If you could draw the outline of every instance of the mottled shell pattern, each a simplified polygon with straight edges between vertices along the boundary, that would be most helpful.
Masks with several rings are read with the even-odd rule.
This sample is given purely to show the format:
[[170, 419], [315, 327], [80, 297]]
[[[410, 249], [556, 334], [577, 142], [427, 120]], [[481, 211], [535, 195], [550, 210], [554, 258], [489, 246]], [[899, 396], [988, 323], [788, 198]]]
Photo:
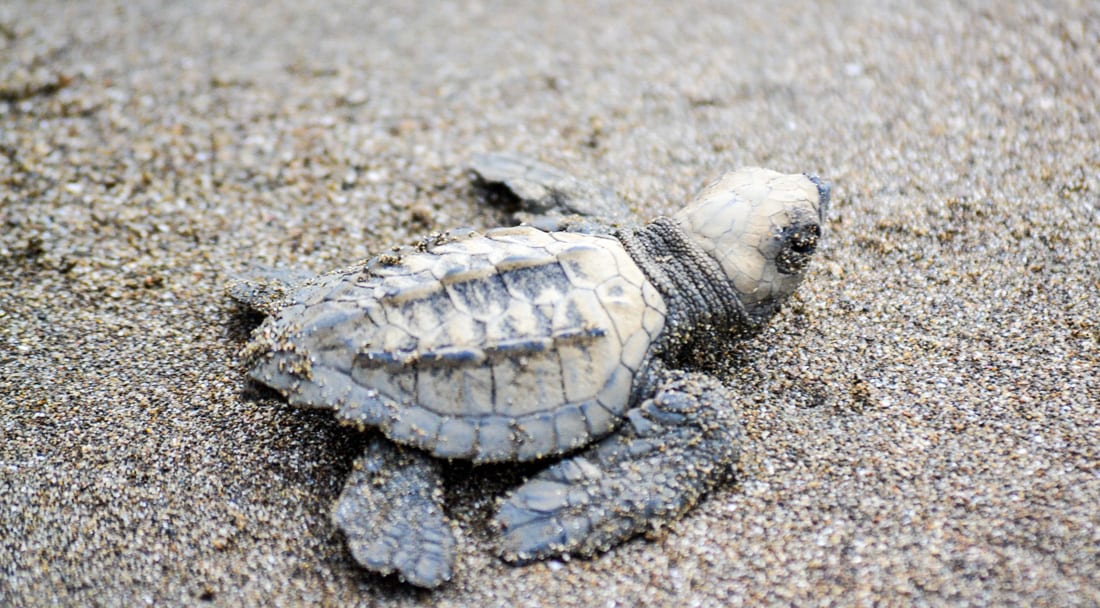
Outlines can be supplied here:
[[631, 403], [632, 384], [665, 324], [666, 304], [615, 237], [538, 230], [523, 226], [446, 236], [394, 255], [380, 256], [368, 264], [322, 276], [294, 292], [284, 307], [259, 328], [249, 352], [255, 359], [251, 377], [282, 392], [293, 405], [334, 408], [340, 420], [363, 427], [379, 427], [391, 440], [425, 449], [437, 457], [491, 461], [531, 460], [567, 452], [612, 432]]

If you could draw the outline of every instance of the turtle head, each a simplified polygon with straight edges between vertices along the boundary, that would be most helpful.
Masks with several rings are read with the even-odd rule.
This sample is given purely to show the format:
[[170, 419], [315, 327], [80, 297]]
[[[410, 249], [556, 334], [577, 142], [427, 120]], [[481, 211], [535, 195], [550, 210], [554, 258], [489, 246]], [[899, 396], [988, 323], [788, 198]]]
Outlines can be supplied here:
[[821, 228], [829, 203], [830, 186], [815, 176], [800, 174], [784, 174], [760, 168], [745, 168], [725, 175], [704, 189], [694, 201], [676, 214], [675, 218], [692, 240], [717, 261], [739, 296], [742, 305], [754, 324], [762, 323], [790, 296], [802, 280], [803, 271], [817, 248], [822, 232]]

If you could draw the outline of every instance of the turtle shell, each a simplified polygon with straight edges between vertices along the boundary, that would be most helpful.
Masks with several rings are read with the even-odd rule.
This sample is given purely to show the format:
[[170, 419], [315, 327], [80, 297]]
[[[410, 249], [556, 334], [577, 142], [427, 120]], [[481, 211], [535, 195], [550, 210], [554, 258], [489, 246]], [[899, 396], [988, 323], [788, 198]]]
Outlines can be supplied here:
[[366, 264], [319, 277], [290, 294], [283, 308], [258, 328], [249, 351], [254, 360], [251, 377], [282, 392], [293, 405], [334, 408], [342, 421], [362, 427], [376, 426], [391, 439], [427, 450], [437, 457], [492, 461], [531, 460], [569, 451], [611, 432], [630, 404], [632, 384], [646, 362], [649, 349], [665, 325], [666, 307], [662, 297], [614, 237], [539, 230], [523, 226], [441, 238], [397, 255], [379, 257]]

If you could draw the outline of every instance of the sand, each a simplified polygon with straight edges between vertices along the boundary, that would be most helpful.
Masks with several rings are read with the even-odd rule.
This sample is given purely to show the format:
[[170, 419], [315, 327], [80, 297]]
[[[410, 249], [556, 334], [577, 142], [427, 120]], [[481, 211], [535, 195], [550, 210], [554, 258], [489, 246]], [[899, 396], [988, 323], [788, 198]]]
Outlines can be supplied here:
[[[751, 605], [1100, 605], [1100, 74], [1100, 6], [1095, 3], [776, 3], [685, 2], [653, 9], [627, 2], [328, 3], [321, 9], [294, 2], [76, 2], [16, 0], [0, 7], [0, 605], [730, 606]], [[739, 479], [709, 496], [680, 523], [591, 560], [553, 560], [515, 568], [496, 559], [488, 527], [495, 494], [518, 482], [524, 470], [453, 466], [448, 479], [449, 512], [462, 529], [462, 563], [453, 583], [431, 594], [357, 569], [328, 513], [364, 437], [320, 412], [300, 412], [245, 381], [238, 352], [258, 318], [241, 313], [222, 293], [226, 280], [255, 263], [324, 271], [451, 226], [489, 227], [504, 219], [472, 197], [464, 167], [473, 153], [496, 150], [527, 154], [615, 188], [644, 217], [673, 211], [710, 178], [741, 164], [820, 173], [835, 185], [825, 244], [800, 292], [765, 333], [732, 354], [721, 375], [747, 424]]]

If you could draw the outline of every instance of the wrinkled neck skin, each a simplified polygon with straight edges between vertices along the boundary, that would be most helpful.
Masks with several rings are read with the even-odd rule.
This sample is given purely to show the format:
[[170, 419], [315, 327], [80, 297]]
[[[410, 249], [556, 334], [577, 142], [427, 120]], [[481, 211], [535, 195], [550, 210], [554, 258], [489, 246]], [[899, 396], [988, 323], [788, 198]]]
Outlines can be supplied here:
[[687, 355], [686, 349], [701, 346], [725, 348], [733, 342], [757, 333], [768, 317], [754, 319], [745, 310], [733, 286], [716, 260], [692, 242], [676, 220], [662, 216], [641, 229], [620, 232], [618, 236], [624, 247], [665, 299], [668, 311], [665, 328], [656, 346], [655, 354], [673, 363]]

